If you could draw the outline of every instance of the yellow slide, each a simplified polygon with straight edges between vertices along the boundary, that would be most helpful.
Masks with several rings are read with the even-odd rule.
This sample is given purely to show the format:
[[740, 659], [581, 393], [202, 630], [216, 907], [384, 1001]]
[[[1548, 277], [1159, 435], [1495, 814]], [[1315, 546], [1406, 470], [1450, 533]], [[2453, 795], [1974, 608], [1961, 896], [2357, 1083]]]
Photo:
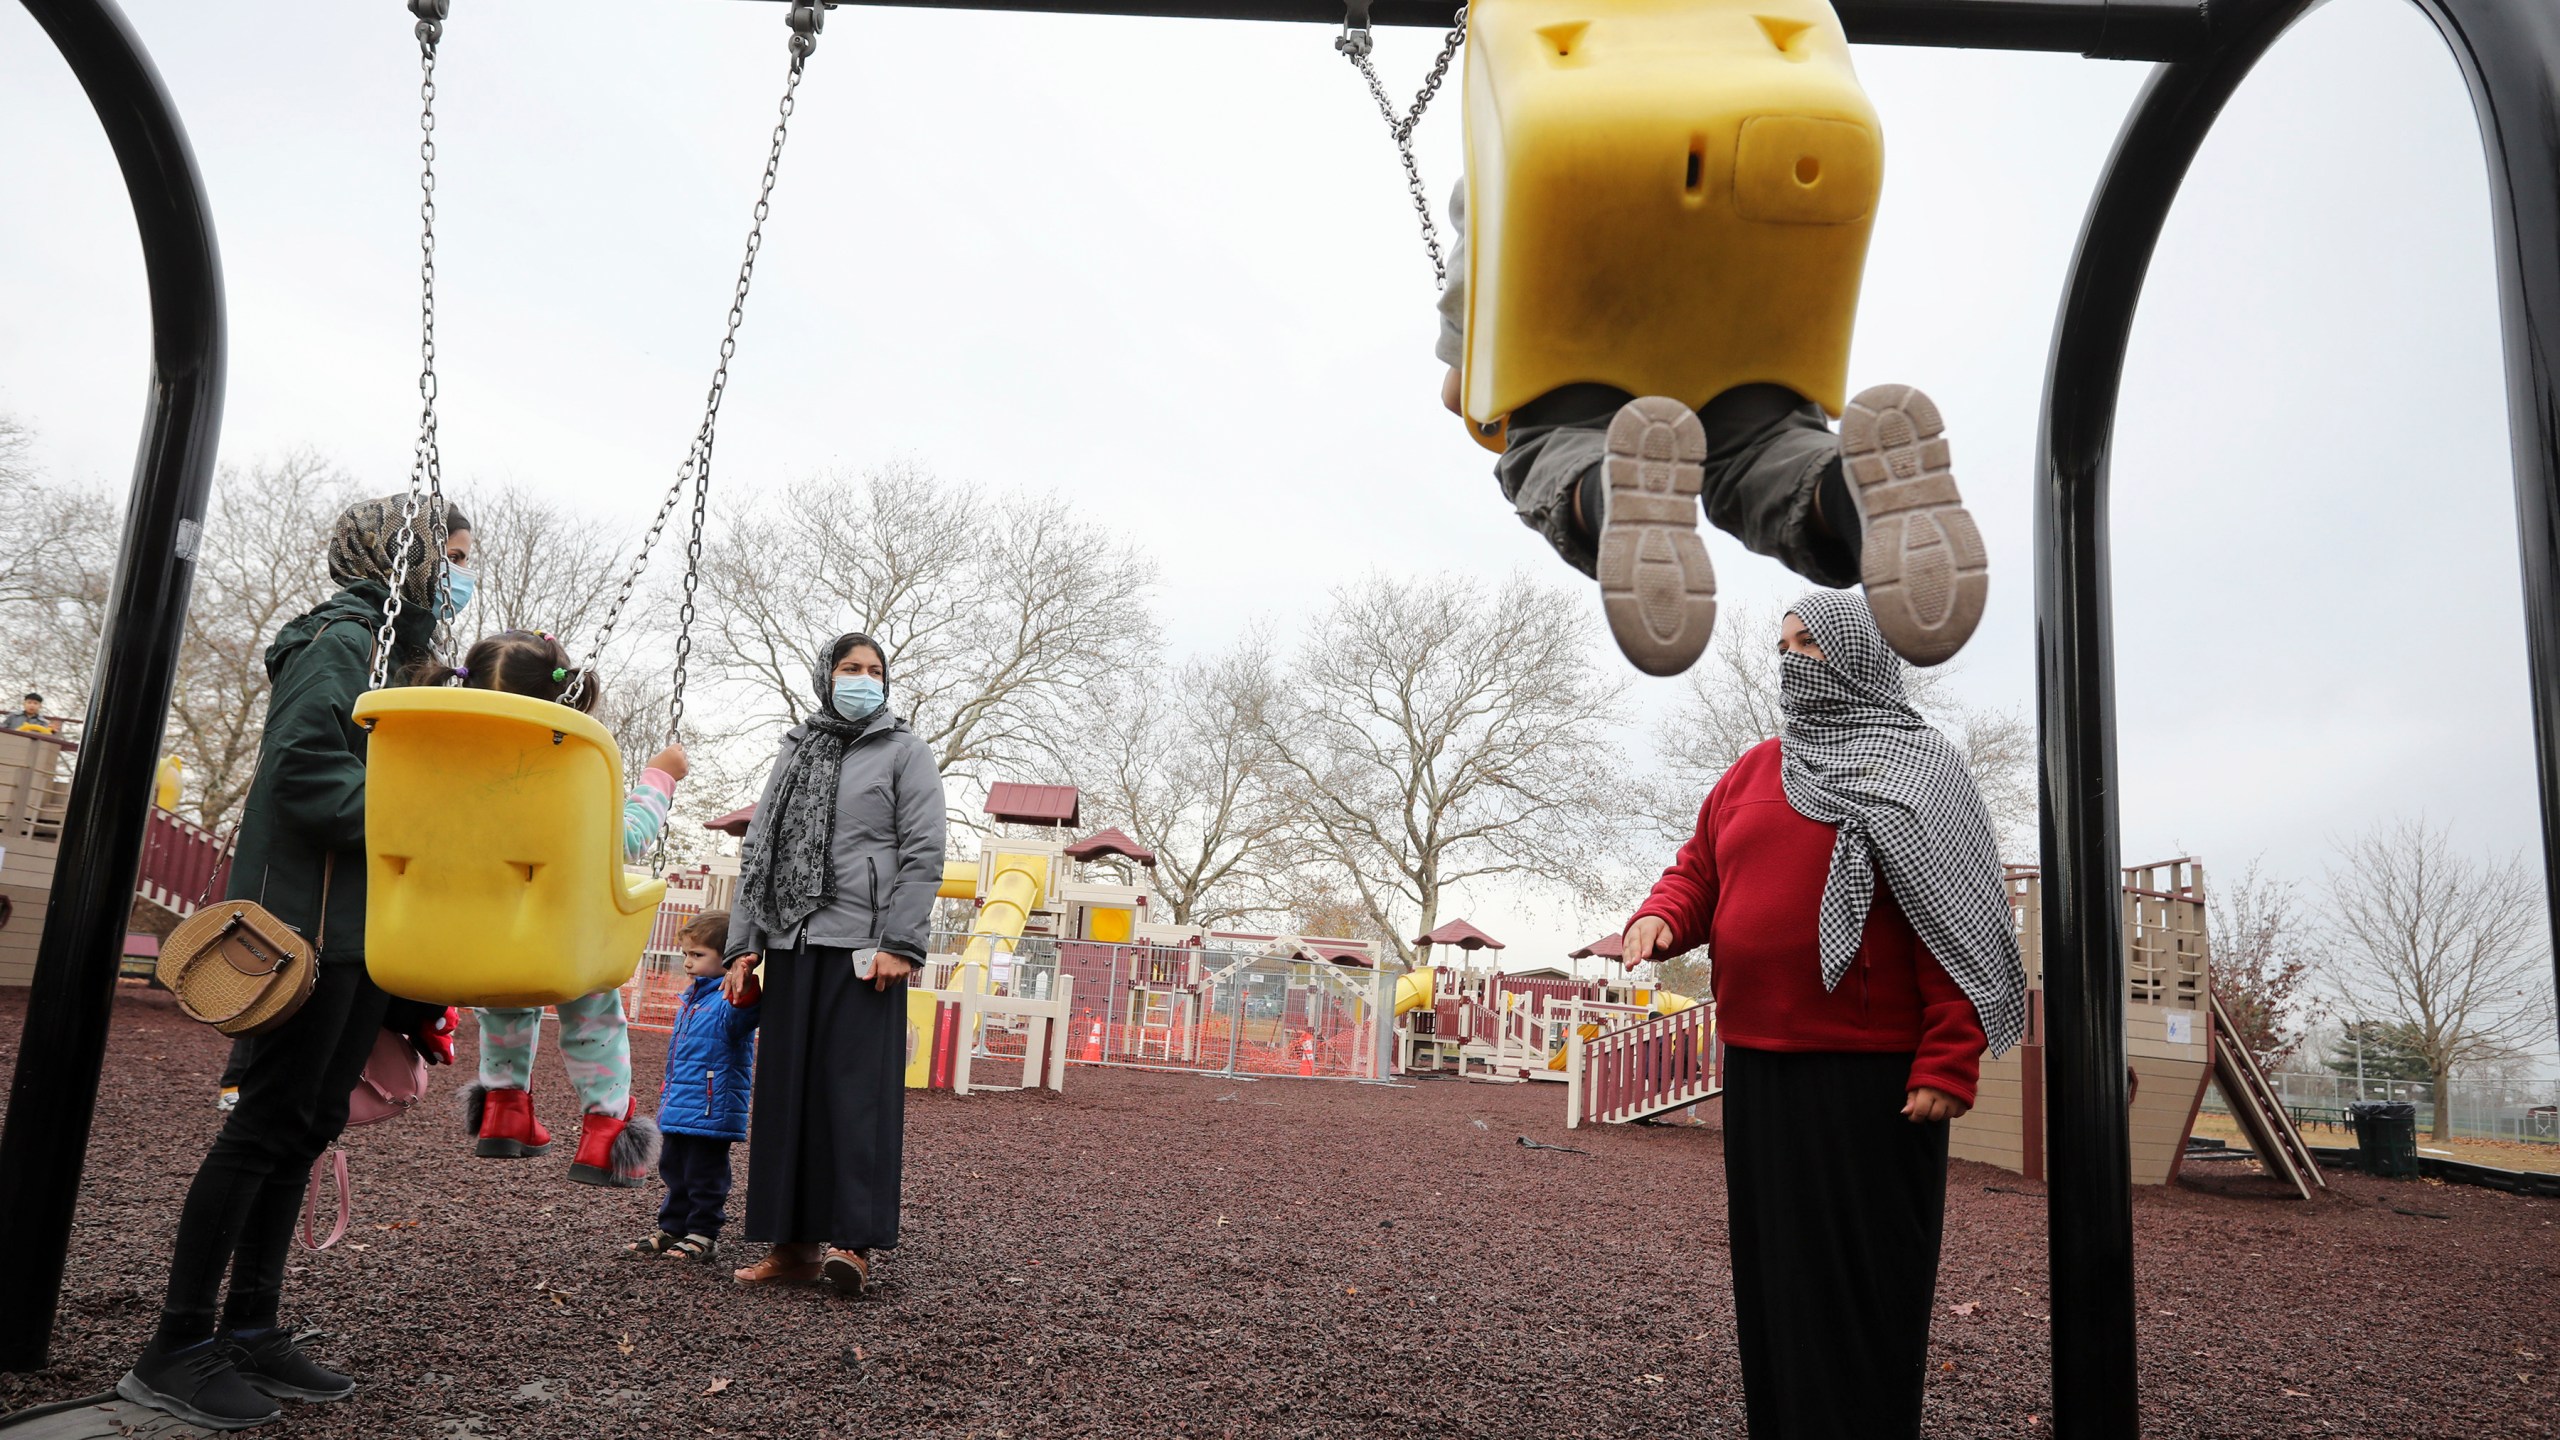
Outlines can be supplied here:
[[1432, 1005], [1435, 999], [1435, 969], [1426, 967], [1406, 973], [1398, 982], [1393, 1013], [1399, 1019], [1410, 1011]]
[[[1049, 877], [1049, 857], [1037, 854], [1017, 854], [999, 851], [994, 866], [994, 879], [983, 898], [971, 939], [951, 980], [955, 988], [970, 965], [980, 967], [980, 981], [984, 983], [987, 965], [998, 948], [1011, 954], [1031, 914], [1041, 906]], [[946, 869], [945, 889], [949, 888], [950, 874]]]

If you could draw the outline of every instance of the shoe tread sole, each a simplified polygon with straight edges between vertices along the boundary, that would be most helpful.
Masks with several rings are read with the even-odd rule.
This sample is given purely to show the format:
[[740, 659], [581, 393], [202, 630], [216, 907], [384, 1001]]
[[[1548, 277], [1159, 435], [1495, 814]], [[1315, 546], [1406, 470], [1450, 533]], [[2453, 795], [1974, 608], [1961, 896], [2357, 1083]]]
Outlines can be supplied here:
[[1880, 386], [1863, 391], [1851, 401], [1841, 420], [1842, 459], [1862, 515], [1861, 580], [1880, 632], [1896, 652], [1915, 665], [1936, 665], [1956, 655], [1978, 626], [1988, 598], [1987, 550], [1956, 485], [1941, 415], [1927, 395], [1909, 386]]
[[1623, 405], [1608, 427], [1602, 474], [1607, 488], [1597, 567], [1605, 616], [1622, 654], [1641, 671], [1661, 677], [1683, 673], [1701, 656], [1712, 634], [1716, 611], [1714, 571], [1697, 524], [1707, 445], [1698, 417], [1677, 400], [1646, 396]]

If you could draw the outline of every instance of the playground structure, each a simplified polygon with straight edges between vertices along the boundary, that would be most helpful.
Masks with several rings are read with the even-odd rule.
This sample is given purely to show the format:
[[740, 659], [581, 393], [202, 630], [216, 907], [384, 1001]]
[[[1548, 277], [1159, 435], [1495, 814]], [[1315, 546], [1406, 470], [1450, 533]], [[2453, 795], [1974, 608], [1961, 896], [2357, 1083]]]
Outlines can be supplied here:
[[[2129, 1175], [2133, 1185], [2162, 1185], [2178, 1178], [2208, 1082], [2219, 1085], [2264, 1167], [2305, 1195], [2326, 1183], [2284, 1106], [2276, 1102], [2247, 1051], [2231, 1043], [2212, 987], [2204, 871], [2196, 858], [2180, 858], [2128, 867], [2123, 871], [2125, 1048], [2128, 1059]], [[2028, 1024], [2022, 1044], [2005, 1056], [1984, 1056], [1976, 1106], [1950, 1129], [1950, 1156], [1991, 1164], [2039, 1181], [2045, 1178], [2045, 1013], [2041, 876], [2034, 866], [2010, 866], [2005, 879], [2028, 978]]]
[[[935, 932], [911, 1002], [911, 1084], [995, 1089], [974, 1072], [989, 1061], [1022, 1066], [1023, 1084], [1062, 1085], [1065, 1062], [1320, 1078], [1377, 1078], [1384, 1074], [1376, 1014], [1393, 1001], [1367, 942], [1213, 928], [1158, 920], [1167, 907], [1142, 877], [1156, 864], [1153, 852], [1114, 826], [1081, 835], [1081, 796], [1072, 785], [991, 784], [983, 811], [999, 831], [982, 841], [977, 858], [946, 863], [937, 892], [943, 901], [967, 906], [964, 919]], [[660, 1023], [682, 981], [671, 947], [682, 916], [726, 905], [735, 862], [670, 876], [669, 897], [627, 1003], [636, 1024]], [[711, 821], [713, 829], [742, 837], [754, 814], [751, 807]]]

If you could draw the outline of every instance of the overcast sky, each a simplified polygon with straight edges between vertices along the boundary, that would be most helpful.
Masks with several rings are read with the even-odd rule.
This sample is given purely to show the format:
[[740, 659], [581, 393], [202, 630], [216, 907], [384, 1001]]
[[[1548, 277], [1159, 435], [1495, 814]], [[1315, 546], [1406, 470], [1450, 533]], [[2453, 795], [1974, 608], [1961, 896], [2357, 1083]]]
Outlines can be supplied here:
[[[971, 484], [1060, 488], [1158, 559], [1158, 606], [1177, 648], [1218, 646], [1258, 615], [1292, 621], [1366, 569], [1563, 573], [1499, 500], [1486, 460], [1436, 407], [1430, 279], [1384, 130], [1325, 27], [845, 9], [812, 60], [721, 435], [724, 486], [908, 456]], [[2127, 380], [2114, 489], [2125, 852], [2319, 875], [2330, 838], [2387, 814], [2424, 810], [2483, 851], [2536, 845], [2527, 700], [2484, 164], [2459, 75], [2427, 25], [2398, 0], [2338, 0], [2306, 21], [2241, 93], [2191, 178], [2154, 270]], [[638, 526], [679, 462], [706, 374], [784, 60], [781, 6], [740, 0], [457, 0], [441, 64], [442, 361], [447, 471], [464, 483], [518, 479]], [[126, 0], [184, 113], [216, 207], [232, 325], [226, 459], [313, 445], [388, 490], [403, 482], [415, 402], [415, 50], [398, 0]], [[2029, 468], [2052, 314], [2089, 191], [2145, 68], [2062, 57], [1861, 48], [1856, 63], [1886, 123], [1890, 156], [1851, 383], [1917, 382], [1940, 399], [1996, 566], [1990, 610], [1959, 681], [1976, 702], [2032, 707]], [[0, 6], [0, 409], [34, 426], [48, 467], [122, 484], [131, 464], [148, 335], [137, 242], [107, 148], [68, 72], [19, 6]], [[1527, 960], [1587, 938], [1593, 924], [1507, 895], [1481, 895], [1471, 913]], [[1727, 594], [1780, 603], [1803, 587], [1779, 567], [1710, 536]], [[1455, 103], [1425, 122], [1420, 149], [1435, 198], [1457, 174]], [[1379, 45], [1392, 89], [1411, 91], [1435, 37], [1403, 30]], [[1651, 682], [1634, 690], [1636, 719], [1670, 694]]]

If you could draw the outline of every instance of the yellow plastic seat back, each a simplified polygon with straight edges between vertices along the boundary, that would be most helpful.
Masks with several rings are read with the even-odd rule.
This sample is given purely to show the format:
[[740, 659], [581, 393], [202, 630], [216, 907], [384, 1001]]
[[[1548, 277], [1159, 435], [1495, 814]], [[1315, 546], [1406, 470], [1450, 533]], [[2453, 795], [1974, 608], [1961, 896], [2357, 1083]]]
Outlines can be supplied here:
[[1745, 382], [1779, 383], [1839, 414], [1844, 402], [1852, 325], [1883, 168], [1877, 117], [1854, 76], [1842, 27], [1824, 0], [1478, 0], [1471, 10], [1465, 97], [1469, 240], [1464, 413], [1481, 426], [1569, 382], [1595, 382], [1699, 405]]
[[626, 877], [623, 861], [623, 789], [619, 751], [601, 724], [564, 706], [499, 692], [445, 687], [405, 687], [369, 692], [352, 712], [371, 727], [366, 791], [367, 964], [375, 984], [396, 995], [440, 1005], [504, 1007], [554, 1004], [621, 985], [633, 975], [665, 888], [664, 882]]

